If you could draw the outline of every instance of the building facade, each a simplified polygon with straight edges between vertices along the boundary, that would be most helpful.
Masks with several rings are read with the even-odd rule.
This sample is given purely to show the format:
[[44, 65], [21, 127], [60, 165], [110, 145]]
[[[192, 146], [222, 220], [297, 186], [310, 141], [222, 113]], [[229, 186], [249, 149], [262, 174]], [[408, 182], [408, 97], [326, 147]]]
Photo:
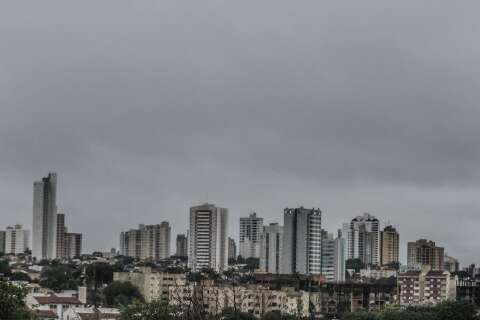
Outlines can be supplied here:
[[13, 227], [7, 227], [5, 233], [5, 254], [20, 254], [25, 252], [30, 246], [29, 244], [30, 240], [30, 234], [29, 230], [26, 230], [21, 227], [23, 226], [18, 224]]
[[399, 263], [399, 234], [395, 228], [391, 226], [386, 226], [380, 234], [380, 264], [383, 266], [388, 265], [395, 264]]
[[333, 235], [328, 233], [324, 230], [322, 238], [322, 242], [321, 273], [325, 278], [327, 282], [345, 282], [345, 273], [346, 269], [345, 264], [345, 241], [340, 235], [336, 238], [333, 237]]
[[228, 248], [227, 237], [227, 229], [228, 209], [217, 207], [212, 204], [205, 203], [201, 205], [190, 208], [190, 230], [189, 249], [188, 266], [195, 272], [206, 268], [210, 268], [216, 271], [221, 271], [225, 269], [227, 265]]
[[438, 271], [444, 269], [444, 248], [436, 246], [435, 242], [424, 239], [421, 239], [415, 242], [409, 242], [407, 246], [407, 265], [410, 270], [419, 269], [424, 266], [429, 266], [431, 270]]
[[5, 243], [6, 231], [0, 231], [0, 253], [5, 253]]
[[359, 259], [364, 263], [370, 265], [378, 265], [380, 262], [380, 233], [379, 220], [368, 213], [364, 213], [362, 216], [358, 216], [353, 219], [349, 225], [344, 226], [342, 233], [342, 236], [346, 238], [347, 244], [347, 259]]
[[282, 273], [289, 274], [295, 273], [304, 274], [321, 274], [321, 244], [322, 240], [321, 213], [320, 209], [307, 209], [303, 207], [297, 208], [288, 208], [284, 209], [284, 227], [283, 248]]
[[234, 239], [229, 237], [228, 238], [228, 257], [229, 261], [231, 259], [236, 260], [237, 258], [237, 247]]
[[42, 178], [42, 180], [34, 182], [33, 201], [33, 237], [32, 256], [38, 260], [47, 259], [55, 259], [57, 251], [56, 247], [57, 237], [56, 233], [57, 225], [56, 219], [57, 215], [56, 195], [57, 191], [57, 177], [56, 173], [49, 173], [47, 177]]
[[187, 257], [188, 255], [188, 237], [184, 234], [178, 234], [176, 240], [176, 251], [175, 255], [179, 257]]
[[128, 231], [122, 232], [120, 236], [120, 253], [125, 256], [142, 259], [158, 260], [170, 257], [170, 248], [171, 228], [168, 222], [165, 221], [155, 225], [139, 225], [138, 229], [131, 229]]
[[269, 225], [264, 227], [261, 239], [261, 248], [260, 265], [260, 269], [266, 272], [275, 274], [279, 274], [281, 271], [282, 260], [283, 242], [283, 237], [284, 227], [276, 223], [272, 223]]
[[444, 256], [444, 266], [443, 270], [447, 271], [451, 273], [457, 272], [460, 271], [460, 265], [458, 260], [446, 254]]
[[80, 257], [82, 253], [82, 249], [83, 235], [80, 233], [70, 233], [66, 232], [64, 236], [64, 242], [65, 258], [67, 259], [71, 259]]
[[261, 237], [263, 229], [263, 218], [257, 217], [256, 213], [254, 212], [247, 217], [240, 217], [239, 250], [239, 254], [244, 258], [251, 258], [249, 257], [260, 258], [260, 245]]

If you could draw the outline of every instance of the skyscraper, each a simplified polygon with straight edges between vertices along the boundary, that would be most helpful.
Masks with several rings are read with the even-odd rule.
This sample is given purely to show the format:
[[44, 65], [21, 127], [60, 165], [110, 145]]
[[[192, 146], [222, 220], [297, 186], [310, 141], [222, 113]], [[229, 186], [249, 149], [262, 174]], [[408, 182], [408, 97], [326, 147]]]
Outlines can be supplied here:
[[237, 247], [234, 239], [229, 237], [228, 238], [228, 259], [231, 259], [236, 260], [237, 258]]
[[347, 243], [347, 259], [359, 259], [364, 263], [370, 265], [378, 265], [380, 262], [380, 231], [378, 219], [368, 213], [364, 213], [362, 216], [358, 216], [351, 221], [349, 228], [345, 228], [345, 224], [342, 233], [342, 237], [346, 237]]
[[24, 253], [29, 247], [29, 231], [22, 228], [22, 225], [17, 224], [13, 227], [7, 227], [5, 234], [5, 254], [17, 254]]
[[277, 223], [271, 223], [270, 225], [264, 226], [261, 241], [260, 269], [264, 271], [269, 273], [278, 274], [281, 272], [282, 258], [283, 240], [283, 236], [284, 228]]
[[45, 259], [56, 259], [57, 226], [56, 217], [57, 212], [56, 197], [57, 178], [56, 173], [49, 173], [47, 177], [42, 178], [42, 180], [34, 182], [33, 207], [33, 237], [32, 256], [38, 260]]
[[190, 226], [189, 249], [189, 254], [188, 265], [194, 272], [199, 271], [205, 268], [210, 268], [216, 271], [223, 271], [227, 265], [227, 257], [228, 253], [227, 242], [227, 228], [228, 210], [225, 208], [219, 208], [212, 204], [205, 203], [201, 205], [190, 208]]
[[65, 222], [65, 214], [61, 213], [57, 213], [57, 221], [56, 226], [57, 224], [56, 233], [56, 257], [59, 259], [64, 258], [66, 257], [65, 238], [66, 229]]
[[176, 240], [176, 253], [175, 255], [179, 257], [187, 257], [188, 255], [188, 237], [184, 234], [178, 234]]
[[263, 226], [263, 218], [257, 217], [256, 213], [254, 212], [247, 217], [241, 217], [240, 220], [239, 246], [240, 254], [243, 258], [251, 258], [249, 257], [260, 258], [260, 240], [262, 232]]
[[321, 273], [325, 278], [329, 282], [345, 282], [345, 240], [341, 236], [341, 231], [338, 232], [338, 237], [334, 238], [333, 234], [323, 231], [322, 240], [322, 254], [321, 263], [322, 261]]
[[306, 209], [301, 207], [299, 208], [288, 208], [284, 209], [284, 227], [282, 273], [287, 274], [297, 273], [302, 274], [321, 274], [321, 243], [322, 239], [321, 218], [321, 213], [320, 209]]
[[399, 263], [399, 234], [395, 228], [391, 226], [386, 226], [380, 235], [380, 241], [381, 245], [380, 254], [380, 262], [382, 266], [388, 265], [394, 263]]
[[424, 266], [430, 266], [431, 270], [438, 271], [443, 270], [444, 266], [444, 248], [436, 246], [435, 242], [424, 239], [420, 239], [415, 242], [408, 242], [407, 249], [407, 265], [409, 269], [418, 269]]
[[77, 258], [75, 257], [80, 257], [82, 252], [82, 238], [83, 238], [81, 233], [70, 233], [66, 232], [64, 236], [64, 242], [65, 258], [70, 259]]

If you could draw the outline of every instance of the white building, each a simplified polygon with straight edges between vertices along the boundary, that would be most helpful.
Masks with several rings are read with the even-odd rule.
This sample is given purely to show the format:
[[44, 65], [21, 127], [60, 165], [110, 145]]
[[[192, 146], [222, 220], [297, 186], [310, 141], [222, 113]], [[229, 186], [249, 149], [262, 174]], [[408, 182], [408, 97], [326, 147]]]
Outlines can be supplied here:
[[169, 258], [170, 256], [171, 228], [168, 222], [165, 221], [156, 225], [139, 225], [138, 229], [131, 229], [128, 231], [122, 232], [120, 236], [120, 254], [131, 257], [143, 259], [150, 259], [157, 260]]
[[342, 237], [346, 238], [347, 246], [347, 259], [360, 259], [363, 263], [371, 265], [378, 265], [380, 262], [380, 235], [379, 220], [368, 213], [364, 213], [362, 216], [358, 216], [351, 221], [350, 225], [344, 225], [342, 232]]
[[282, 260], [283, 238], [283, 226], [278, 225], [278, 223], [271, 223], [271, 224], [263, 228], [263, 233], [261, 239], [261, 245], [260, 268], [264, 271], [270, 273], [279, 274], [281, 271]]
[[302, 274], [321, 274], [321, 244], [322, 240], [321, 217], [321, 213], [320, 209], [306, 209], [302, 207], [298, 208], [286, 208], [284, 211], [284, 227], [283, 250], [282, 273], [287, 274], [297, 273]]
[[249, 257], [260, 258], [260, 244], [263, 226], [263, 218], [257, 217], [256, 213], [254, 212], [247, 217], [240, 217], [240, 229], [239, 254], [244, 258], [251, 258]]
[[328, 282], [345, 282], [345, 243], [344, 239], [340, 237], [334, 238], [333, 235], [323, 231], [322, 248], [322, 274]]
[[227, 239], [227, 226], [228, 210], [225, 208], [219, 208], [212, 204], [205, 203], [201, 205], [190, 208], [190, 225], [189, 248], [188, 266], [194, 271], [198, 271], [206, 268], [210, 268], [219, 271], [224, 270], [227, 265], [228, 246]]
[[56, 193], [57, 181], [56, 173], [49, 173], [48, 177], [44, 177], [41, 181], [34, 182], [33, 205], [33, 237], [32, 256], [38, 260], [45, 259], [56, 259], [57, 225], [56, 220], [57, 216]]
[[29, 230], [22, 229], [22, 225], [17, 224], [15, 227], [7, 227], [5, 233], [5, 254], [18, 254], [23, 253], [29, 248], [30, 234]]

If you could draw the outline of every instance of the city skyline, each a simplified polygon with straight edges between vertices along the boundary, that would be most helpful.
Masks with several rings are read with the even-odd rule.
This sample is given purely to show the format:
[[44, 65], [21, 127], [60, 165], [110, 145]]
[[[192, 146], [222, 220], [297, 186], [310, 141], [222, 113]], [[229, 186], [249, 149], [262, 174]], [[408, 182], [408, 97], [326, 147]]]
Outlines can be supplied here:
[[[284, 207], [320, 208], [324, 213], [324, 228], [330, 232], [366, 211], [379, 218], [381, 225], [391, 224], [401, 233], [401, 260], [406, 262], [406, 243], [427, 237], [464, 264], [479, 263], [480, 187], [480, 126], [478, 53], [480, 46], [476, 41], [478, 3], [426, 3], [410, 0], [389, 4], [366, 0], [360, 5], [341, 3], [256, 3], [254, 7], [246, 3], [183, 3], [167, 0], [160, 5], [116, 1], [113, 12], [110, 0], [100, 4], [56, 2], [46, 7], [40, 3], [9, 2], [0, 13], [0, 36], [9, 44], [0, 49], [0, 147], [3, 152], [0, 161], [0, 228], [19, 223], [31, 231], [32, 182], [52, 170], [59, 173], [57, 211], [66, 213], [72, 230], [84, 233], [84, 250], [89, 251], [118, 247], [118, 232], [132, 226], [170, 221], [172, 234], [185, 233], [189, 206], [208, 201], [229, 209], [229, 236], [239, 239], [234, 222], [254, 209], [268, 223], [280, 221]], [[460, 228], [452, 229], [453, 219]]]

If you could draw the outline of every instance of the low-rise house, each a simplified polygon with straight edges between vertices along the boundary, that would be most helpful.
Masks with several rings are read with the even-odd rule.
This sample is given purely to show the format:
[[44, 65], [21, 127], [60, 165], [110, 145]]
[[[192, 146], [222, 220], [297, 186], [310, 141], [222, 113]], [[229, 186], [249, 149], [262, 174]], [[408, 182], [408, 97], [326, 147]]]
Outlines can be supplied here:
[[34, 311], [43, 312], [50, 311], [55, 313], [59, 319], [63, 320], [63, 316], [65, 312], [69, 309], [73, 307], [78, 307], [84, 305], [76, 296], [65, 294], [62, 295], [49, 293], [51, 294], [28, 294], [26, 298], [26, 303], [29, 308]]
[[114, 320], [120, 319], [120, 311], [115, 308], [101, 308], [87, 307], [89, 308], [81, 307], [75, 307], [67, 310], [64, 315], [62, 320], [105, 320], [116, 319]]

